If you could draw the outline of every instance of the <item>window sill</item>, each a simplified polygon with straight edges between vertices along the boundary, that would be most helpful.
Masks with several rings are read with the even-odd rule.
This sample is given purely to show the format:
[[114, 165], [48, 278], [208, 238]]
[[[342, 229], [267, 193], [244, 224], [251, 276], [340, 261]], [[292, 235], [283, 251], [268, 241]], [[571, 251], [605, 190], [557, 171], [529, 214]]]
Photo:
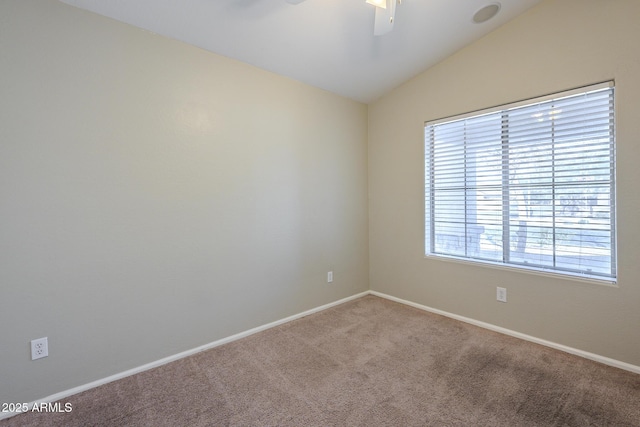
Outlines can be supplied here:
[[528, 274], [552, 278], [558, 280], [566, 280], [617, 288], [618, 288], [617, 279], [598, 278], [588, 277], [577, 274], [552, 272], [533, 267], [513, 266], [504, 264], [494, 263], [487, 261], [476, 261], [469, 259], [464, 259], [451, 256], [441, 255], [427, 254], [423, 256], [425, 259], [440, 260], [448, 262], [483, 267], [501, 270], [505, 270], [511, 272]]

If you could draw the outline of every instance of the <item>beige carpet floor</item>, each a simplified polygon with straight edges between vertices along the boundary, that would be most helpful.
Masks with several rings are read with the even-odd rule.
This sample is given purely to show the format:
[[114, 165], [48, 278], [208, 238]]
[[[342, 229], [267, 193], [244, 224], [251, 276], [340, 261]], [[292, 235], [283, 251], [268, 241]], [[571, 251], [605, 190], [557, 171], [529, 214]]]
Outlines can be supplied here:
[[1, 421], [1, 426], [422, 426], [640, 426], [640, 375], [621, 370], [372, 296], [367, 296], [207, 351], [64, 399], [62, 403], [71, 403], [74, 409], [68, 414], [27, 413]]

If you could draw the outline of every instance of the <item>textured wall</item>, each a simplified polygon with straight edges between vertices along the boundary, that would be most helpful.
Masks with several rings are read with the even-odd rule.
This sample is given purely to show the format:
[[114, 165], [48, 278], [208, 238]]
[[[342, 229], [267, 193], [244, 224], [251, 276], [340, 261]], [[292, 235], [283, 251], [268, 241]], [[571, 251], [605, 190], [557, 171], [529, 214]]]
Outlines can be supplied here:
[[[0, 321], [0, 402], [24, 402], [51, 395], [368, 289], [367, 156], [367, 107], [294, 81], [50, 0], [5, 0], [0, 3]], [[50, 357], [32, 362], [29, 355], [29, 339], [48, 336]], [[326, 285], [326, 271], [334, 270], [334, 284]]]
[[[548, 0], [400, 87], [372, 105], [369, 110], [370, 284], [372, 289], [439, 309], [640, 366], [640, 193], [637, 188], [640, 181], [640, 55], [637, 42], [640, 38], [640, 2], [633, 0]], [[424, 259], [424, 166], [423, 125], [426, 121], [564, 90], [611, 79], [616, 80], [617, 136], [617, 184], [619, 279], [616, 287], [433, 259]], [[496, 303], [496, 285], [508, 288], [508, 304]]]

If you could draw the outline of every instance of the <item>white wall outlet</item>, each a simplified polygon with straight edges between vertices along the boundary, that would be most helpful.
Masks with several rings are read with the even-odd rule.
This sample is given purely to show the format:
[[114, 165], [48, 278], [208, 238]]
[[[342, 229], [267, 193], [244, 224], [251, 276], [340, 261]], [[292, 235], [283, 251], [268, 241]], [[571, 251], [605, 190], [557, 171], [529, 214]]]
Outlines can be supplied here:
[[497, 301], [498, 301], [506, 303], [507, 301], [507, 292], [506, 288], [498, 287], [497, 288]]
[[31, 341], [31, 356], [32, 360], [43, 358], [48, 356], [48, 340], [47, 336], [42, 338], [36, 339]]
[[327, 283], [332, 283], [333, 281], [333, 272], [331, 271], [330, 270], [327, 274]]

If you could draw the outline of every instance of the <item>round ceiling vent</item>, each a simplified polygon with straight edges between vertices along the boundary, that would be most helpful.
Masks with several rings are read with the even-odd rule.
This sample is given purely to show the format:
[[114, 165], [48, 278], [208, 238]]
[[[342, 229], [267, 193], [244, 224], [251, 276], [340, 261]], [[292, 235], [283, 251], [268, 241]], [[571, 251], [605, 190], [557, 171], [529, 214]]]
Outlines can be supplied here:
[[483, 7], [476, 12], [473, 16], [473, 22], [479, 24], [487, 21], [497, 15], [501, 7], [501, 3], [493, 3]]

